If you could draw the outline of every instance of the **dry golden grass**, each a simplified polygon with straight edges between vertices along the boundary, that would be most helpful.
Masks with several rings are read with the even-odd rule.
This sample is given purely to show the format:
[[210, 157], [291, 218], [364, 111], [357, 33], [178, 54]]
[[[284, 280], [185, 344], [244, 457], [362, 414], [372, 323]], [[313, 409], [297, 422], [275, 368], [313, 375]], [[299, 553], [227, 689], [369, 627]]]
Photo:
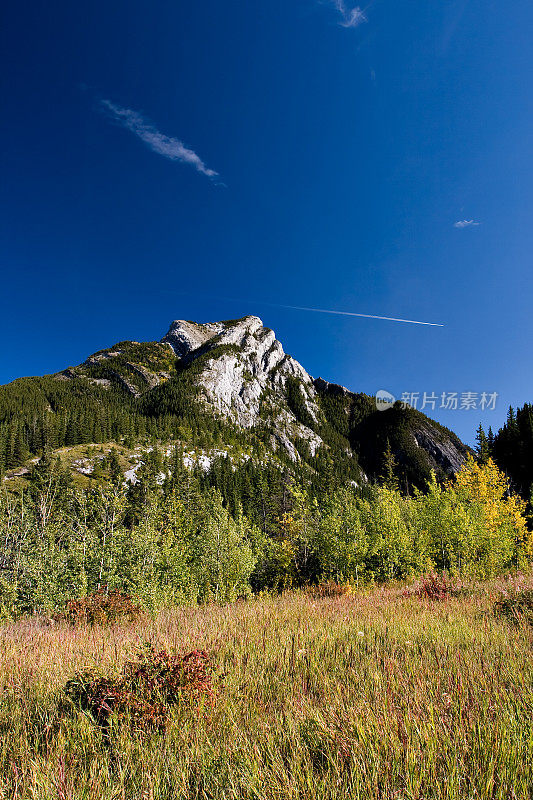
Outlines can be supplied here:
[[[531, 627], [511, 624], [492, 615], [492, 604], [505, 582], [475, 587], [460, 597], [432, 603], [394, 587], [319, 600], [297, 593], [229, 605], [173, 609], [129, 626], [75, 628], [34, 618], [3, 627], [0, 633], [0, 728], [0, 797], [16, 800], [82, 800], [200, 798], [276, 800], [287, 798], [345, 798], [411, 800], [466, 798], [530, 799], [533, 782], [533, 633]], [[76, 671], [94, 667], [104, 674], [114, 675], [146, 640], [183, 654], [200, 647], [213, 655], [223, 687], [214, 706], [176, 708], [166, 733], [132, 733], [130, 725], [116, 724], [108, 741], [90, 719], [65, 705], [62, 688]]]

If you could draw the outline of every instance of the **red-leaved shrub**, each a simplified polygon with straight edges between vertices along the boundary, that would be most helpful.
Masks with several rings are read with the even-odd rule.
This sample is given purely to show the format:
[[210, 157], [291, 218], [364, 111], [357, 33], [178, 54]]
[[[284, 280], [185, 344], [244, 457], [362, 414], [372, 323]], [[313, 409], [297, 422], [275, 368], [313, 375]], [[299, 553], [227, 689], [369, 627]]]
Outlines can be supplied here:
[[77, 708], [86, 712], [102, 729], [107, 730], [113, 713], [118, 720], [127, 720], [137, 729], [165, 729], [169, 719], [171, 707], [183, 703], [196, 705], [204, 699], [210, 706], [214, 701], [213, 670], [209, 656], [205, 651], [196, 650], [184, 655], [172, 655], [165, 649], [158, 651], [150, 644], [138, 653], [137, 660], [126, 662], [120, 674], [115, 677], [104, 677], [91, 670], [77, 674], [67, 682], [64, 691]]
[[55, 616], [55, 620], [65, 620], [74, 625], [94, 624], [105, 625], [120, 621], [134, 622], [142, 615], [142, 608], [129, 596], [116, 589], [111, 591], [101, 588], [96, 592], [85, 597], [68, 601], [64, 611], [60, 612]]
[[440, 601], [450, 598], [454, 593], [454, 588], [450, 581], [443, 575], [439, 575], [435, 573], [430, 573], [422, 578], [419, 586], [415, 589], [415, 593], [418, 597], [430, 600]]
[[315, 599], [331, 598], [340, 597], [350, 594], [352, 591], [352, 587], [348, 584], [341, 584], [331, 580], [308, 587], [307, 592]]

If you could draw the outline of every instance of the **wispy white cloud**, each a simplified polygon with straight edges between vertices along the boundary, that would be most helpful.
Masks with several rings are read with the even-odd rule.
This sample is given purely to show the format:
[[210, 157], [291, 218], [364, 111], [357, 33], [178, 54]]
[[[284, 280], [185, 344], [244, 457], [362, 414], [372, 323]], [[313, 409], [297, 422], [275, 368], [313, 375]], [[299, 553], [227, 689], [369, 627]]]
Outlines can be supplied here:
[[366, 21], [366, 17], [362, 9], [357, 6], [350, 8], [344, 0], [333, 0], [333, 2], [342, 19], [339, 23], [342, 27], [349, 28], [354, 28]]
[[480, 225], [480, 223], [473, 220], [468, 220], [463, 220], [457, 221], [454, 223], [454, 227], [457, 228], [461, 229], [469, 227], [478, 226]]
[[212, 179], [218, 178], [219, 173], [212, 169], [208, 168], [201, 158], [192, 150], [185, 146], [183, 142], [175, 138], [167, 136], [156, 129], [153, 124], [140, 113], [130, 109], [122, 107], [104, 99], [101, 104], [111, 118], [136, 135], [153, 151], [166, 158], [190, 165], [198, 172]]

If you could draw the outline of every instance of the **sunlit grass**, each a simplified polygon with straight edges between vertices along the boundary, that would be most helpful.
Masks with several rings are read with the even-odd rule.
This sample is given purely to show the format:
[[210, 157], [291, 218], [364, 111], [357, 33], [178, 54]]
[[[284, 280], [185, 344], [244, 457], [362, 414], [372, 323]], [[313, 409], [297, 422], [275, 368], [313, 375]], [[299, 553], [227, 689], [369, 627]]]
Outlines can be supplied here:
[[[425, 601], [394, 588], [318, 600], [306, 595], [287, 594], [281, 598], [263, 598], [224, 607], [174, 609], [130, 626], [72, 628], [31, 619], [4, 627], [0, 635], [1, 740], [0, 745], [0, 797], [21, 799], [202, 798], [383, 798], [399, 800], [435, 798], [530, 798], [533, 784], [533, 633], [528, 625], [516, 626], [493, 616], [492, 607], [499, 585], [474, 587], [468, 595], [442, 602]], [[95, 724], [81, 713], [63, 708], [62, 687], [76, 671], [95, 666], [105, 674], [115, 674], [147, 639], [179, 653], [201, 648], [212, 653], [222, 685], [214, 707], [176, 709], [167, 733], [132, 733], [127, 725], [115, 727], [107, 743]]]

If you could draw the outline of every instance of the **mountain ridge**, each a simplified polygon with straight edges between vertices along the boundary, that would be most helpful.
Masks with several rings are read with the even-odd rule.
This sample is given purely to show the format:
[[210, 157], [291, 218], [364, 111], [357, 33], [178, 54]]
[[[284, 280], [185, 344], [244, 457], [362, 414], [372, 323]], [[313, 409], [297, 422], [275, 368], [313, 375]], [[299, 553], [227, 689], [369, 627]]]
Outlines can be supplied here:
[[336, 462], [334, 468], [348, 480], [359, 482], [380, 477], [383, 469], [383, 454], [389, 446], [405, 485], [423, 485], [432, 469], [444, 476], [461, 468], [469, 449], [452, 433], [418, 411], [396, 407], [379, 413], [372, 398], [321, 378], [313, 378], [297, 360], [287, 354], [272, 329], [265, 327], [259, 317], [250, 315], [240, 319], [202, 323], [175, 319], [159, 342], [124, 341], [90, 355], [82, 364], [42, 378], [24, 378], [0, 388], [0, 455], [5, 471], [48, 448], [109, 440], [134, 443], [147, 438], [163, 441], [183, 440], [195, 446], [197, 440], [213, 447], [235, 440], [255, 452], [265, 453], [285, 464], [296, 464], [319, 473], [328, 459]]

